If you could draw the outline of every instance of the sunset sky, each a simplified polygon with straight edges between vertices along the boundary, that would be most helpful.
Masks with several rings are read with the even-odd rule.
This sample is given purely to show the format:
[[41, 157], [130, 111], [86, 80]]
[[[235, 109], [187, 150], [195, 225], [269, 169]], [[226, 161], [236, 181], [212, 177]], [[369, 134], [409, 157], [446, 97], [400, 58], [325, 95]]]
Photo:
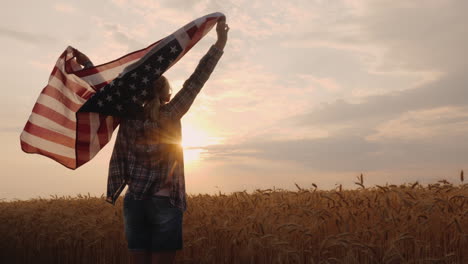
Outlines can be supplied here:
[[[3, 87], [0, 132], [2, 180], [0, 187], [0, 199], [26, 199], [39, 196], [89, 194], [99, 196], [106, 192], [108, 165], [115, 138], [92, 160], [76, 170], [70, 170], [52, 160], [36, 154], [27, 154], [21, 151], [19, 137], [40, 92], [45, 85], [59, 55], [70, 45], [85, 53], [96, 65], [107, 62], [142, 48], [168, 35], [194, 19], [213, 12], [223, 12], [231, 29], [223, 56], [190, 110], [182, 119], [186, 163], [185, 172], [186, 190], [188, 194], [241, 191], [270, 188], [296, 189], [294, 183], [308, 189], [313, 182], [321, 189], [331, 189], [341, 184], [346, 188], [355, 188], [356, 175], [364, 174], [365, 185], [396, 184], [418, 181], [424, 185], [444, 178], [458, 184], [460, 171], [468, 168], [468, 82], [466, 48], [468, 44], [468, 1], [448, 0], [394, 1], [360, 0], [248, 1], [186, 0], [28, 1], [19, 0], [4, 2], [0, 11], [1, 71], [0, 79]], [[199, 60], [216, 40], [217, 33], [213, 30], [165, 74], [171, 82], [175, 94], [195, 68]]]

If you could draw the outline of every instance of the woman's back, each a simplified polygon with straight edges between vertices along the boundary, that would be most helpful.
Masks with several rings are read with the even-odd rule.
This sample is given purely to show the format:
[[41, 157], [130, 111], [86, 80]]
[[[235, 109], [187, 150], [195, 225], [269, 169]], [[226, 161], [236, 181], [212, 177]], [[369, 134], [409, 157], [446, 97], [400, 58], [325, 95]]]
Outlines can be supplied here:
[[[185, 204], [185, 189], [183, 152], [181, 144], [181, 124], [180, 119], [175, 120], [169, 119], [162, 121], [151, 121], [147, 119], [122, 119], [117, 138], [112, 156], [110, 170], [114, 169], [127, 176], [127, 181], [128, 187], [126, 195], [131, 195], [136, 199], [148, 199], [153, 195], [165, 195], [170, 196], [172, 204], [184, 208]], [[164, 116], [164, 107], [162, 107], [161, 116]]]
[[[215, 67], [223, 52], [222, 50], [213, 45], [201, 60], [193, 73], [185, 82], [181, 90], [168, 103], [160, 105], [157, 100], [153, 102], [156, 107], [150, 108], [158, 111], [150, 111], [150, 115], [141, 109], [135, 116], [121, 120], [119, 131], [110, 163], [109, 170], [107, 198], [109, 202], [114, 203], [125, 186], [129, 186], [126, 195], [130, 195], [137, 199], [148, 199], [164, 185], [169, 191], [171, 203], [180, 208], [185, 212], [187, 207], [185, 187], [183, 153], [181, 143], [182, 138], [181, 131], [181, 118], [188, 111], [194, 100]], [[153, 122], [151, 116], [156, 117]]]

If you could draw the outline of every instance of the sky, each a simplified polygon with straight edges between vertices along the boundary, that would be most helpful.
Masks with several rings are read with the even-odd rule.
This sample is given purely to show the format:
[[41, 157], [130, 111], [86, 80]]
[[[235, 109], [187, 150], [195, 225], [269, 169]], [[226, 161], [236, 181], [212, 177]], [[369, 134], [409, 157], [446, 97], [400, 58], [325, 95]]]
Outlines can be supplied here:
[[[273, 188], [296, 190], [295, 183], [304, 188], [311, 188], [313, 182], [319, 189], [356, 188], [356, 177], [363, 173], [365, 186], [419, 182], [424, 185], [446, 179], [458, 185], [460, 171], [468, 168], [468, 80], [465, 50], [468, 45], [468, 1], [439, 1], [327, 0], [282, 1], [230, 0], [180, 0], [32, 1], [5, 1], [0, 12], [1, 78], [4, 101], [0, 105], [1, 180], [0, 199], [27, 199], [39, 197], [85, 194], [99, 196], [106, 193], [108, 166], [117, 131], [112, 140], [94, 159], [76, 170], [71, 170], [46, 157], [22, 152], [19, 137], [40, 92], [44, 87], [59, 55], [70, 45], [85, 53], [96, 65], [107, 62], [142, 48], [170, 34], [192, 20], [213, 12], [221, 12], [226, 15], [230, 30], [223, 56], [187, 114], [182, 118], [186, 191], [189, 195]], [[212, 31], [166, 73], [175, 94], [216, 39], [216, 31]]]

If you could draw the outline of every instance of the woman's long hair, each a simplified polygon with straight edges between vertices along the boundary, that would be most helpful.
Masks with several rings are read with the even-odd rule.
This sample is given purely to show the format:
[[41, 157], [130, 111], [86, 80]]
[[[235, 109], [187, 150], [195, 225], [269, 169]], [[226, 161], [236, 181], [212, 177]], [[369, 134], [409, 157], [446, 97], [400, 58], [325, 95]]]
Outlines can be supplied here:
[[152, 97], [148, 101], [144, 102], [143, 107], [143, 119], [148, 120], [152, 122], [156, 122], [158, 128], [150, 128], [140, 130], [140, 135], [136, 142], [137, 145], [144, 144], [144, 145], [157, 143], [161, 141], [162, 134], [165, 134], [161, 130], [164, 122], [163, 118], [160, 118], [160, 107], [166, 102], [162, 102], [162, 98], [165, 96], [163, 92], [170, 89], [170, 85], [168, 81], [164, 76], [159, 76], [161, 77], [153, 82], [153, 86]]
[[164, 95], [161, 93], [166, 89], [164, 89], [166, 86], [168, 91], [170, 89], [170, 85], [166, 77], [162, 76], [159, 76], [161, 77], [154, 81], [154, 96], [148, 101], [144, 104], [144, 112], [145, 118], [150, 120], [153, 121], [158, 121], [160, 116], [160, 108], [163, 104], [164, 103], [160, 101]]

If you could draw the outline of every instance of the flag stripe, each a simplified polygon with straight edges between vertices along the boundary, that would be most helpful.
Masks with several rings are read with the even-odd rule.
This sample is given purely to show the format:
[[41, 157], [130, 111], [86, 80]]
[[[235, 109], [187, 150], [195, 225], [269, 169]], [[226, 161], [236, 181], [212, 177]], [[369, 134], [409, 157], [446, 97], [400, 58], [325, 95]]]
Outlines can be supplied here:
[[60, 89], [60, 90], [51, 85], [49, 85], [44, 88], [43, 93], [44, 94], [49, 96], [55, 99], [61, 103], [72, 111], [76, 111], [81, 107], [82, 103], [77, 103], [72, 100], [68, 96], [73, 96], [69, 94], [67, 96], [64, 92], [68, 90], [66, 89]]
[[114, 130], [114, 125], [113, 127], [114, 119], [113, 117], [107, 117], [106, 120], [107, 131], [107, 135], [108, 141], [110, 141], [112, 137], [112, 133]]
[[69, 158], [75, 158], [75, 150], [72, 148], [59, 144], [49, 141], [31, 134], [26, 131], [22, 131], [24, 132], [21, 135], [21, 139], [26, 143], [30, 145], [39, 149], [46, 150], [51, 153]]
[[33, 112], [30, 117], [29, 122], [30, 122], [37, 125], [41, 127], [47, 128], [57, 132], [68, 136], [69, 137], [74, 139], [76, 134], [75, 132], [76, 128], [76, 123], [74, 122], [70, 122], [69, 127], [64, 126], [63, 123], [58, 122], [48, 118], [49, 116], [44, 117], [44, 116], [37, 114]]
[[67, 107], [67, 105], [64, 105], [59, 101], [57, 99], [45, 94], [41, 94], [38, 99], [37, 103], [47, 107], [61, 114], [70, 120], [74, 121], [76, 120], [75, 113], [78, 109], [69, 109], [74, 107]]
[[90, 117], [89, 117], [91, 113], [83, 112], [77, 112], [77, 118], [79, 121], [77, 128], [77, 137], [76, 146], [77, 158], [76, 156], [77, 162], [77, 166], [80, 166], [90, 160], [89, 156], [90, 148], [91, 131], [89, 121], [90, 123]]
[[86, 84], [83, 80], [81, 84], [75, 82], [71, 79], [66, 76], [58, 67], [55, 67], [52, 75], [62, 82], [64, 86], [65, 86], [69, 89], [74, 93], [83, 99], [86, 100], [95, 92], [90, 90], [86, 88]]
[[90, 113], [89, 117], [90, 119], [90, 123], [89, 121], [90, 126], [91, 138], [90, 142], [89, 155], [89, 159], [92, 159], [97, 153], [100, 149], [99, 136], [100, 136], [97, 132], [100, 124], [99, 115], [99, 114], [94, 113]]
[[99, 115], [99, 127], [97, 131], [97, 133], [99, 141], [99, 149], [103, 148], [109, 140], [108, 133], [108, 129], [107, 125], [106, 116], [102, 115]]
[[35, 153], [43, 155], [51, 158], [71, 169], [74, 169], [76, 166], [75, 162], [76, 163], [74, 158], [71, 158], [54, 153], [32, 146], [25, 141], [21, 139], [21, 146], [23, 151], [29, 153]]
[[74, 148], [75, 144], [75, 142], [74, 138], [71, 138], [60, 133], [53, 131], [53, 130], [42, 127], [41, 127], [30, 122], [27, 122], [26, 126], [25, 126], [24, 130], [32, 135], [34, 135], [43, 139], [46, 140], [60, 144], [70, 148]]
[[[68, 98], [74, 102], [78, 104], [82, 104], [87, 101], [86, 100], [86, 99], [78, 95], [75, 91], [65, 84], [64, 84], [62, 80], [57, 77], [58, 76], [53, 75], [50, 79], [48, 84], [53, 87], [61, 91]], [[78, 87], [80, 85], [74, 84]], [[75, 88], [79, 89], [81, 88], [77, 87]]]
[[74, 131], [76, 128], [76, 122], [72, 120], [58, 112], [42, 104], [38, 103], [37, 102], [33, 109], [33, 113], [34, 113], [52, 121], [59, 125], [63, 127]]

